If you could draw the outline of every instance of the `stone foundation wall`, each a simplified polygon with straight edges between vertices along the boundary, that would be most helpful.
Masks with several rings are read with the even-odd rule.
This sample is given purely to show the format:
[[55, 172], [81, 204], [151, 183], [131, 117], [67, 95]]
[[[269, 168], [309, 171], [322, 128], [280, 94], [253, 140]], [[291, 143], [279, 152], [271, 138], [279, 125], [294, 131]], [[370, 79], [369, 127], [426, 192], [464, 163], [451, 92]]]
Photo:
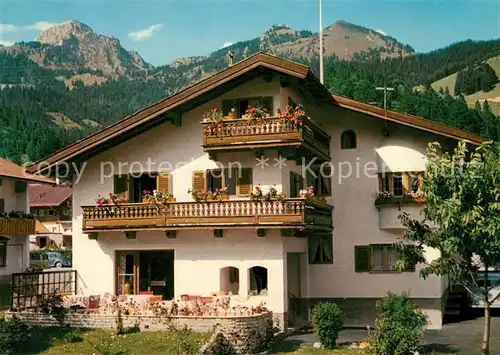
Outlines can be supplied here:
[[[152, 315], [122, 315], [122, 323], [124, 328], [131, 327], [139, 327], [141, 331], [164, 330], [173, 325], [179, 328], [186, 327], [197, 332], [209, 332], [214, 331], [223, 335], [231, 345], [237, 354], [249, 354], [251, 350], [257, 347], [266, 340], [269, 330], [269, 325], [272, 325], [273, 317], [272, 311], [264, 314], [236, 317], [216, 317], [176, 316], [165, 320]], [[117, 315], [107, 314], [68, 313], [64, 319], [63, 325], [79, 328], [117, 328], [118, 320]], [[32, 312], [6, 312], [4, 316], [8, 319], [15, 317], [30, 325], [47, 326], [61, 326], [51, 315]]]

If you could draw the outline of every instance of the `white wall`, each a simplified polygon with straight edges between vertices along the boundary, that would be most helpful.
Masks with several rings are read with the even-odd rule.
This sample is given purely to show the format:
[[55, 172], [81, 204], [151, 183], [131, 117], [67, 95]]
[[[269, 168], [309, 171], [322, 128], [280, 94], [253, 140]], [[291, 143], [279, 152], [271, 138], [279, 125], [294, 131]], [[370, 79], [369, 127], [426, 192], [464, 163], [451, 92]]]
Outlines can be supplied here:
[[5, 212], [8, 213], [12, 211], [18, 211], [22, 212], [29, 213], [29, 205], [28, 196], [27, 192], [21, 193], [15, 193], [15, 180], [6, 178], [1, 178], [2, 182], [0, 186], [0, 198], [5, 199]]

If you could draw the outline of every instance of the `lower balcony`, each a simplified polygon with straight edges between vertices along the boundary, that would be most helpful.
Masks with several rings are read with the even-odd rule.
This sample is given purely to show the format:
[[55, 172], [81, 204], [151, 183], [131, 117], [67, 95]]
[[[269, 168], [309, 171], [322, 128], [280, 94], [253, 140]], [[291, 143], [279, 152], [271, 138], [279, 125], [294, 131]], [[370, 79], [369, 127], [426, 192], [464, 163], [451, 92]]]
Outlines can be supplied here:
[[172, 230], [207, 228], [222, 229], [255, 228], [263, 229], [270, 228], [328, 231], [332, 231], [332, 211], [333, 207], [322, 202], [310, 199], [286, 199], [281, 201], [257, 202], [246, 200], [212, 201], [200, 202], [174, 202], [162, 204], [152, 204], [144, 203], [96, 206], [82, 206], [83, 212], [83, 231], [89, 233], [107, 231]]
[[28, 235], [35, 234], [35, 229], [36, 223], [35, 219], [27, 219], [5, 218], [0, 218], [0, 235], [23, 236]]

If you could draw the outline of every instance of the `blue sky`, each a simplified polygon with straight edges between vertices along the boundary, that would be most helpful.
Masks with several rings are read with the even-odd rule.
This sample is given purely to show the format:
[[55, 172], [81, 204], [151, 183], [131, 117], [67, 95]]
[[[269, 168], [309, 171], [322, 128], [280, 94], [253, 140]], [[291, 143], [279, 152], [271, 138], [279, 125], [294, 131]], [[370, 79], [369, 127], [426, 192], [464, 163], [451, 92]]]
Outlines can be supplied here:
[[[118, 37], [125, 48], [138, 51], [144, 59], [155, 65], [166, 64], [178, 57], [207, 54], [223, 46], [224, 42], [235, 42], [257, 37], [273, 24], [284, 23], [295, 29], [306, 29], [316, 31], [318, 26], [318, 0], [312, 0], [176, 0], [165, 1], [111, 0], [27, 0], [0, 0], [0, 41], [6, 44], [22, 40], [26, 41], [33, 40], [41, 30], [52, 24], [70, 20], [77, 20], [87, 24], [97, 32], [105, 35]], [[343, 20], [382, 31], [413, 47], [420, 52], [426, 52], [465, 39], [488, 39], [500, 37], [500, 0], [411, 1], [399, 0], [388, 1], [358, 0], [345, 0], [341, 1], [323, 0], [323, 23], [325, 27], [339, 20]]]

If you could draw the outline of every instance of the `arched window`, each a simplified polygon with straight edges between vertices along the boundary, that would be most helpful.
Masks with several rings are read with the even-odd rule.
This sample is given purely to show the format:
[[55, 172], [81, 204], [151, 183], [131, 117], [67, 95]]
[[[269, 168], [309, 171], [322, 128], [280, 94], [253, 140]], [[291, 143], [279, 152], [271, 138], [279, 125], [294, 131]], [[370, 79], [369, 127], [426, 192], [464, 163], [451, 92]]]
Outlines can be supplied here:
[[225, 267], [220, 269], [220, 291], [230, 292], [234, 295], [239, 294], [239, 269], [235, 267], [229, 266], [231, 267]]
[[356, 133], [352, 130], [347, 130], [342, 133], [341, 138], [341, 149], [355, 149], [357, 146], [357, 140]]
[[250, 295], [254, 295], [267, 296], [268, 292], [268, 272], [267, 268], [259, 266], [255, 266], [249, 269], [248, 268], [249, 284], [249, 291]]

